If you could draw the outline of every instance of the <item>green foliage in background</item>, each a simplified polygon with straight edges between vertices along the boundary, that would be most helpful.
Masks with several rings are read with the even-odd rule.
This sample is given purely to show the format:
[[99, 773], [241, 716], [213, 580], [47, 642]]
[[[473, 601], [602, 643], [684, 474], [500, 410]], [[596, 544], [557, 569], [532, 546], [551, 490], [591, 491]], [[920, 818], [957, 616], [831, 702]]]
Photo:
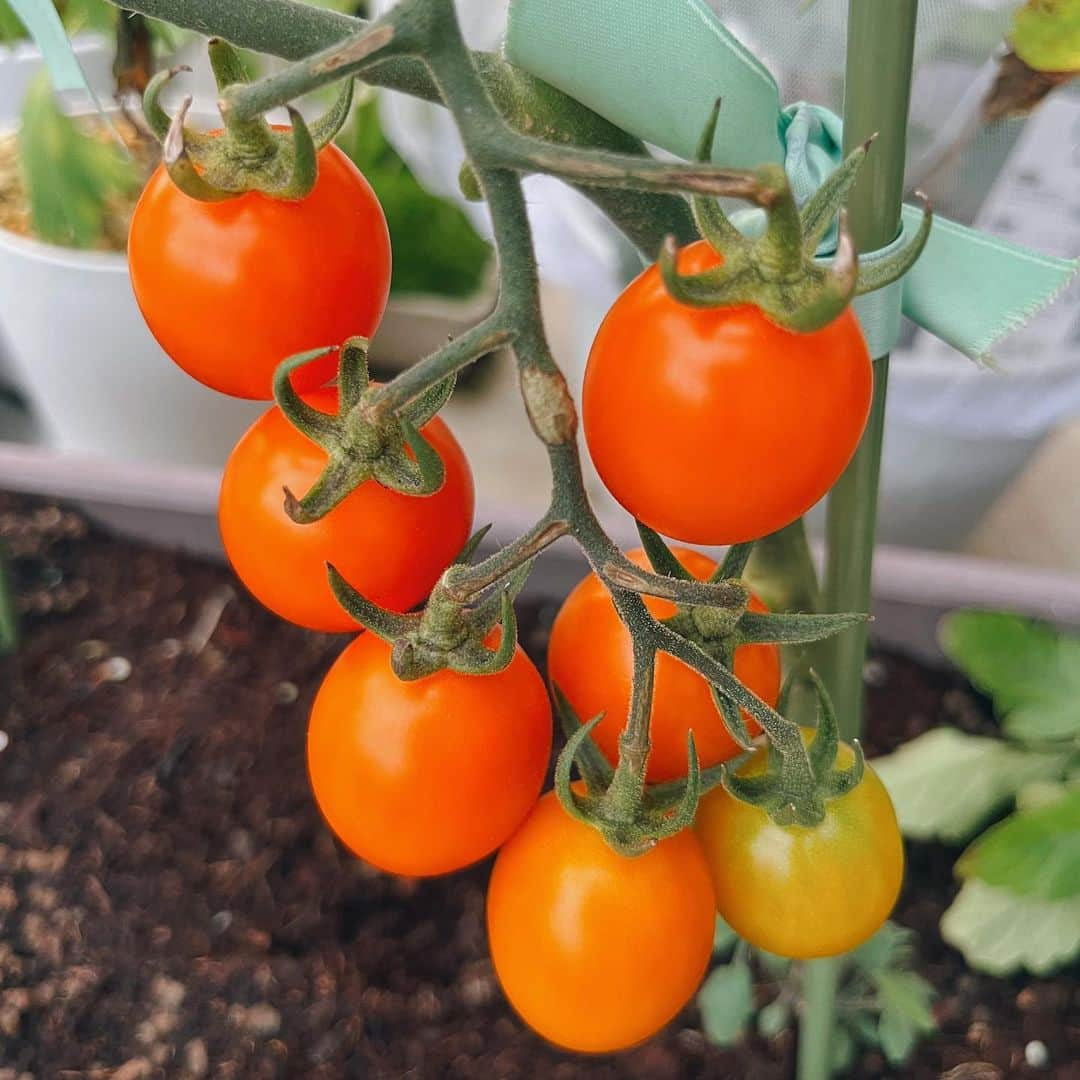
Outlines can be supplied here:
[[[85, 31], [97, 31], [108, 33], [114, 28], [117, 9], [105, 0], [54, 0], [54, 5], [59, 12], [65, 27], [71, 35]], [[7, 43], [23, 39], [27, 36], [25, 28], [8, 3], [0, 0], [0, 42]]]
[[1003, 738], [974, 737], [951, 727], [932, 730], [873, 763], [892, 796], [904, 834], [916, 839], [958, 844], [968, 841], [1004, 812], [1010, 814], [972, 842], [955, 866], [964, 886], [941, 920], [942, 937], [962, 951], [969, 965], [1002, 976], [1022, 968], [1043, 975], [1080, 956], [1080, 636], [1063, 634], [1042, 623], [1007, 614], [963, 611], [944, 619], [939, 636], [945, 652], [992, 701]]
[[32, 226], [36, 235], [47, 242], [73, 247], [88, 248], [98, 246], [103, 236], [107, 207], [111, 201], [135, 189], [140, 182], [139, 171], [134, 161], [112, 140], [105, 141], [88, 134], [60, 111], [46, 75], [41, 73], [28, 90], [22, 113], [18, 143], [20, 161], [30, 205]]
[[[843, 1075], [850, 1071], [861, 1049], [879, 1049], [893, 1067], [905, 1065], [921, 1038], [937, 1029], [931, 1009], [934, 992], [929, 983], [912, 970], [914, 932], [888, 921], [874, 937], [843, 959], [837, 1002], [837, 1017], [832, 1036], [832, 1071]], [[716, 1045], [732, 1047], [754, 1027], [762, 1038], [771, 1039], [794, 1025], [802, 1007], [802, 977], [804, 965], [748, 947], [719, 919], [713, 946], [717, 956], [726, 960], [712, 969], [697, 997], [705, 1036]], [[755, 974], [777, 989], [769, 1003], [756, 1009], [754, 991]]]
[[338, 143], [369, 180], [386, 214], [393, 250], [393, 273], [391, 289], [394, 293], [432, 293], [456, 297], [468, 296], [481, 285], [491, 253], [490, 246], [479, 237], [460, 208], [425, 191], [386, 138], [380, 126], [375, 100], [372, 95], [355, 110], [353, 117], [338, 139]]

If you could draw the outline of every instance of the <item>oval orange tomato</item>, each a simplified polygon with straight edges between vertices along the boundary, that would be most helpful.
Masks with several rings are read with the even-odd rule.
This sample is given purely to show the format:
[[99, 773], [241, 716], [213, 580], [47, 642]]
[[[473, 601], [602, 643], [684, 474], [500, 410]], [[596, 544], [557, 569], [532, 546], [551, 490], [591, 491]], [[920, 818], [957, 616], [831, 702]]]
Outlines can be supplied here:
[[[820, 330], [802, 335], [781, 328], [750, 304], [704, 309], [682, 305], [668, 294], [655, 264], [628, 286], [609, 311], [592, 346], [584, 381], [583, 424], [591, 456], [605, 485], [630, 513], [665, 536], [692, 543], [726, 544], [759, 538], [788, 524], [815, 504], [837, 480], [856, 448], [868, 416], [872, 393], [872, 366], [857, 320], [850, 310]], [[717, 266], [723, 259], [703, 240], [680, 250], [677, 264], [684, 275]]]
[[487, 917], [490, 950], [496, 972], [509, 1001], [526, 1022], [547, 1039], [570, 1050], [599, 1053], [625, 1049], [654, 1034], [677, 1014], [697, 989], [711, 956], [715, 919], [713, 891], [702, 851], [691, 830], [663, 840], [642, 856], [630, 860], [613, 852], [595, 829], [570, 817], [550, 791], [498, 854], [488, 890]]
[[[720, 786], [701, 799], [695, 825], [713, 877], [719, 915], [743, 938], [758, 948], [786, 957], [807, 959], [846, 953], [866, 940], [882, 926], [895, 904], [902, 883], [904, 860], [903, 845], [891, 799], [877, 774], [867, 765], [861, 782], [846, 795], [827, 801], [825, 819], [815, 827], [776, 825], [765, 811], [735, 798]], [[761, 749], [738, 771], [742, 776], [760, 774], [766, 766], [766, 751]], [[854, 756], [850, 746], [841, 743], [836, 762], [841, 769], [850, 766]]]
[[[279, 362], [298, 352], [342, 343], [352, 335], [372, 336], [382, 316], [389, 292], [391, 262], [389, 236], [380, 204], [366, 179], [337, 147], [330, 145], [320, 151], [318, 179], [310, 195], [295, 201], [276, 199], [254, 192], [216, 203], [202, 202], [183, 194], [160, 165], [141, 194], [131, 222], [128, 247], [131, 280], [136, 299], [151, 332], [174, 362], [199, 381], [219, 391], [242, 398], [272, 399], [272, 376]], [[318, 387], [334, 377], [336, 356], [331, 355], [306, 365], [291, 377], [298, 391]]]
[[[283, 485], [300, 497], [313, 484], [328, 460], [325, 451], [294, 428], [276, 405], [258, 419], [236, 445], [225, 467], [219, 501], [219, 526], [225, 550], [238, 576], [261, 603], [285, 619], [321, 632], [357, 630], [357, 624], [338, 604], [327, 582], [326, 563], [330, 561], [363, 596], [384, 607], [403, 612], [422, 601], [468, 540], [474, 505], [472, 475], [462, 449], [440, 418], [433, 418], [422, 431], [442, 459], [445, 467], [445, 484], [431, 496], [413, 496], [391, 491], [371, 479], [360, 485], [326, 516], [311, 524], [295, 524], [283, 509]], [[324, 413], [337, 411], [337, 390], [331, 387], [305, 393], [304, 400]]]
[[[590, 574], [572, 590], [555, 619], [549, 643], [548, 666], [550, 679], [562, 691], [583, 723], [604, 711], [604, 717], [592, 732], [593, 738], [613, 765], [617, 760], [619, 735], [626, 721], [629, 706], [633, 664], [631, 635], [615, 611], [607, 590], [595, 574]], [[687, 775], [687, 732], [693, 729], [697, 751], [703, 769], [729, 759], [740, 751], [722, 723], [707, 682], [678, 659], [662, 653], [657, 656], [650, 728], [651, 746], [646, 779], [653, 784]], [[744, 645], [735, 651], [734, 674], [770, 707], [776, 705], [781, 677], [779, 649], [775, 645]], [[707, 580], [718, 565], [705, 555], [688, 549], [675, 549], [674, 554], [697, 580]], [[659, 620], [673, 615], [677, 609], [669, 601], [643, 596], [648, 610]], [[646, 554], [639, 548], [626, 556], [641, 568], [650, 568]], [[765, 605], [752, 596], [749, 610], [766, 611]], [[753, 735], [761, 729], [747, 714], [743, 716]]]
[[416, 681], [400, 681], [391, 669], [390, 646], [368, 631], [357, 637], [333, 665], [320, 688], [312, 710], [307, 743], [309, 775], [319, 808], [336, 835], [359, 857], [388, 872], [411, 876], [437, 875], [459, 869], [491, 853], [519, 826], [537, 800], [550, 757], [552, 730], [550, 707], [541, 675], [519, 647], [508, 667], [496, 674], [473, 677], [446, 670]]

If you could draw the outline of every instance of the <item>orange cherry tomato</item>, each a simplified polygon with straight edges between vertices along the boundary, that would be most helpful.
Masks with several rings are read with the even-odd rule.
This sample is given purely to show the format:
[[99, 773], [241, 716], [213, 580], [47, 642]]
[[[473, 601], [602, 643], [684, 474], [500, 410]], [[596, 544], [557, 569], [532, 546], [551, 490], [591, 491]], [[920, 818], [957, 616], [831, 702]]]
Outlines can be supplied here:
[[331, 829], [357, 856], [388, 872], [411, 876], [429, 876], [457, 870], [491, 853], [519, 826], [537, 800], [549, 760], [552, 738], [550, 706], [541, 676], [519, 646], [509, 666], [497, 674], [471, 677], [446, 670], [416, 681], [400, 681], [390, 666], [391, 647], [369, 631], [357, 636], [331, 668], [317, 695], [311, 714], [307, 747], [309, 774], [315, 798]]
[[[143, 191], [131, 221], [128, 250], [132, 287], [145, 320], [164, 351], [186, 372], [211, 388], [242, 398], [272, 399], [272, 376], [277, 365], [288, 356], [308, 349], [339, 344], [352, 335], [372, 336], [382, 316], [389, 292], [391, 260], [389, 236], [380, 204], [365, 178], [339, 149], [331, 145], [320, 151], [318, 179], [310, 195], [295, 201], [275, 199], [254, 192], [216, 203], [202, 202], [183, 194], [160, 165]], [[324, 384], [336, 373], [334, 354], [306, 365], [292, 377], [294, 386], [302, 391]]]
[[595, 829], [567, 815], [553, 791], [548, 793], [498, 855], [488, 889], [487, 919], [490, 950], [497, 976], [511, 1004], [529, 1025], [551, 1042], [575, 1051], [602, 1053], [627, 1048], [653, 1035], [679, 1012], [699, 986], [711, 956], [715, 919], [713, 890], [701, 848], [690, 829], [664, 840], [639, 858], [627, 859], [613, 852]]
[[[905, 854], [892, 802], [878, 775], [867, 765], [861, 782], [846, 795], [827, 801], [825, 819], [815, 827], [777, 825], [764, 810], [736, 799], [720, 786], [701, 799], [695, 826], [713, 876], [719, 915], [743, 938], [758, 948], [786, 957], [807, 959], [846, 953], [872, 936], [884, 923], [894, 907], [902, 882]], [[741, 776], [761, 774], [768, 757], [762, 748], [738, 771]], [[851, 746], [841, 743], [836, 763], [845, 769], [854, 761]]]
[[[619, 735], [626, 721], [630, 700], [633, 664], [631, 636], [617, 615], [606, 588], [595, 574], [589, 575], [573, 589], [555, 619], [549, 642], [548, 669], [551, 680], [562, 691], [583, 723], [603, 711], [604, 717], [593, 731], [593, 738], [613, 765], [617, 760]], [[693, 730], [696, 747], [703, 769], [729, 759], [740, 752], [724, 726], [705, 680], [679, 660], [661, 652], [657, 657], [650, 731], [652, 745], [646, 779], [655, 784], [687, 775], [687, 731]], [[780, 654], [777, 645], [743, 645], [735, 651], [734, 672], [739, 680], [770, 706], [775, 706], [781, 682]], [[716, 562], [701, 553], [682, 548], [673, 550], [680, 562], [697, 580], [706, 580], [717, 568]], [[675, 605], [662, 599], [642, 596], [650, 613], [661, 620], [676, 613]], [[626, 555], [636, 566], [651, 568], [643, 549]], [[753, 595], [748, 608], [759, 613], [768, 609]], [[743, 717], [753, 735], [761, 729], [745, 711]]]
[[[468, 539], [474, 507], [472, 476], [465, 455], [445, 424], [436, 416], [422, 430], [445, 463], [445, 483], [433, 496], [411, 496], [392, 491], [371, 480], [360, 485], [326, 516], [311, 524], [297, 525], [284, 512], [282, 486], [300, 496], [315, 482], [327, 460], [326, 452], [294, 428], [276, 405], [259, 418], [238, 442], [225, 467], [219, 501], [219, 526], [225, 550], [238, 576], [261, 603], [287, 620], [318, 631], [356, 631], [357, 623], [339, 606], [327, 582], [326, 563], [330, 561], [361, 594], [381, 606], [404, 612], [423, 600]], [[322, 412], [335, 412], [338, 392], [332, 387], [307, 392], [303, 399]]]
[[[583, 386], [583, 425], [592, 459], [607, 488], [630, 513], [664, 535], [692, 543], [725, 544], [757, 539], [793, 521], [826, 494], [850, 460], [865, 426], [872, 397], [872, 367], [857, 319], [850, 309], [821, 330], [801, 335], [781, 328], [750, 304], [700, 310], [671, 299], [654, 264], [629, 285], [609, 311], [592, 346]], [[697, 273], [718, 265], [723, 259], [703, 240], [682, 249], [678, 261], [681, 273]]]

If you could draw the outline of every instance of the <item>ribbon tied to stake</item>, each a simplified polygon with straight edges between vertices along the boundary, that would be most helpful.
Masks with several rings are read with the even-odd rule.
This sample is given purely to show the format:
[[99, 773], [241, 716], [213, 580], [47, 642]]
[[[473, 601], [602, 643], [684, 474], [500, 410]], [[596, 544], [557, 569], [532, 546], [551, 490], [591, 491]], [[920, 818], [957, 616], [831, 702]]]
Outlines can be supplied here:
[[[633, 135], [686, 159], [691, 159], [716, 98], [724, 101], [711, 159], [726, 167], [750, 169], [767, 163], [783, 164], [798, 205], [806, 201], [842, 159], [842, 121], [825, 107], [800, 102], [782, 109], [777, 83], [770, 71], [729, 31], [703, 0], [511, 0], [506, 55], [512, 63], [548, 82]], [[853, 301], [872, 355], [883, 356], [897, 342], [901, 313], [973, 359], [985, 361], [995, 340], [1029, 320], [1064, 288], [1080, 268], [1080, 261], [1047, 256], [936, 215], [927, 245], [917, 263], [901, 281]], [[864, 265], [891, 252], [919, 227], [922, 208], [904, 205], [900, 235], [886, 249], [859, 254]], [[752, 209], [732, 217], [743, 231], [753, 232], [764, 212]], [[835, 242], [834, 228], [818, 253], [827, 256]]]

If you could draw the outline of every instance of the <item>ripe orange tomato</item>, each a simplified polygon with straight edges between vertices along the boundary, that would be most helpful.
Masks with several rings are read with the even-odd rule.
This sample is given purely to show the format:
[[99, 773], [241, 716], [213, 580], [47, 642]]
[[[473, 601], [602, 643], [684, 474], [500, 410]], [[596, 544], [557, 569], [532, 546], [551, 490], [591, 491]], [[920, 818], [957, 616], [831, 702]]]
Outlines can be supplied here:
[[[259, 418], [238, 442], [225, 467], [219, 501], [219, 526], [225, 550], [238, 576], [261, 603], [285, 619], [318, 631], [355, 631], [358, 625], [337, 603], [327, 581], [326, 562], [333, 563], [349, 583], [371, 601], [397, 611], [406, 611], [424, 598], [467, 541], [471, 526], [474, 498], [471, 472], [465, 455], [445, 424], [436, 416], [422, 430], [445, 463], [445, 483], [434, 495], [418, 497], [394, 492], [371, 480], [360, 485], [325, 517], [311, 524], [295, 524], [283, 509], [283, 484], [300, 497], [313, 484], [327, 461], [326, 452], [294, 428], [276, 405]], [[332, 386], [303, 394], [304, 400], [324, 413], [336, 411], [337, 391]]]
[[689, 829], [662, 841], [642, 856], [630, 860], [613, 852], [595, 829], [567, 815], [553, 791], [548, 793], [498, 855], [488, 889], [487, 919], [490, 950], [496, 973], [511, 1004], [526, 1022], [548, 1040], [570, 1050], [599, 1053], [627, 1048], [653, 1035], [678, 1013], [699, 986], [711, 956], [715, 918], [712, 886], [700, 846]]
[[[630, 700], [633, 664], [631, 636], [616, 612], [607, 590], [595, 574], [590, 574], [572, 590], [556, 617], [549, 642], [548, 669], [551, 680], [562, 691], [583, 723], [604, 711], [604, 717], [593, 731], [593, 738], [613, 765], [618, 759], [618, 737], [626, 721]], [[650, 728], [651, 746], [646, 779], [653, 784], [687, 775], [687, 732], [693, 729], [697, 751], [703, 769], [729, 759], [740, 752], [724, 726], [705, 680], [678, 659], [658, 653]], [[744, 684], [769, 705], [775, 706], [781, 682], [780, 656], [777, 645], [745, 645], [735, 651], [734, 672]], [[674, 554], [697, 580], [706, 580], [718, 567], [711, 558], [688, 549], [675, 549]], [[651, 614], [662, 620], [676, 613], [676, 605], [660, 599], [642, 596]], [[650, 568], [645, 551], [638, 549], [626, 555], [635, 565]], [[755, 597], [751, 597], [750, 610], [761, 612], [768, 609]], [[753, 735], [761, 729], [745, 711], [744, 718]]]
[[[292, 202], [252, 192], [218, 203], [201, 202], [184, 194], [159, 165], [140, 197], [131, 222], [128, 249], [132, 288], [149, 328], [168, 355], [190, 375], [213, 389], [241, 398], [272, 399], [272, 376], [277, 364], [290, 355], [313, 348], [340, 344], [352, 335], [372, 336], [382, 316], [389, 291], [391, 256], [387, 226], [378, 200], [364, 177], [339, 149], [330, 144], [320, 152], [318, 179], [308, 197]], [[304, 366], [292, 378], [298, 391], [325, 384], [335, 373], [336, 358], [333, 354]]]
[[537, 800], [550, 756], [552, 731], [550, 707], [542, 678], [519, 646], [509, 666], [497, 674], [471, 677], [446, 670], [416, 681], [403, 682], [392, 672], [390, 646], [368, 631], [358, 636], [333, 665], [320, 688], [312, 710], [307, 743], [309, 775], [316, 800], [331, 829], [357, 856], [388, 872], [411, 876], [437, 875], [459, 869], [491, 853], [519, 826]]
[[[903, 845], [891, 799], [877, 774], [867, 764], [862, 781], [849, 793], [826, 803], [826, 818], [816, 827], [776, 825], [764, 810], [736, 799], [720, 786], [701, 798], [695, 826], [713, 876], [719, 915], [742, 937], [756, 947], [785, 957], [807, 959], [846, 953], [866, 940], [882, 926], [895, 904], [902, 881], [904, 861]], [[739, 770], [740, 776], [760, 774], [766, 766], [766, 751], [761, 749]], [[837, 761], [841, 769], [850, 765], [854, 757], [850, 745], [840, 744]]]
[[[583, 390], [583, 424], [591, 456], [605, 485], [629, 512], [661, 534], [692, 543], [725, 544], [756, 539], [788, 524], [815, 504], [837, 480], [856, 448], [868, 416], [872, 393], [872, 365], [856, 318], [850, 309], [821, 330], [806, 334], [790, 332], [771, 322], [757, 307], [746, 305], [701, 309], [683, 305], [670, 297], [655, 264], [642, 273], [618, 298], [601, 325], [589, 357]], [[718, 265], [723, 259], [703, 240], [682, 249], [677, 263], [682, 274], [697, 273]]]

